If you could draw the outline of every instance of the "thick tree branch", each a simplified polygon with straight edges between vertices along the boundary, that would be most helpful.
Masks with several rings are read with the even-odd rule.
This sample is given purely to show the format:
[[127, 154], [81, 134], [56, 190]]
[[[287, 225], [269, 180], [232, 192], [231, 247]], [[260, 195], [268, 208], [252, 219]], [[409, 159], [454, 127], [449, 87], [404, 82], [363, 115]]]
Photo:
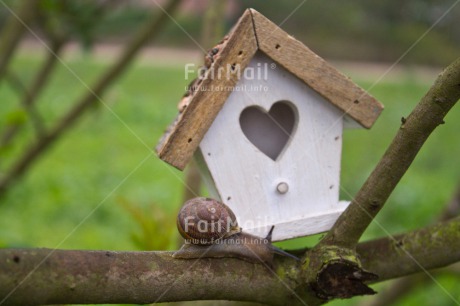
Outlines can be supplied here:
[[[351, 297], [349, 290], [337, 290], [344, 287], [363, 293], [354, 280], [361, 277], [354, 267], [344, 263], [353, 261], [353, 254], [340, 251], [342, 262], [325, 262], [329, 256], [326, 249], [320, 254], [314, 251], [308, 254], [300, 266], [291, 259], [277, 258], [272, 272], [265, 266], [231, 258], [188, 260], [173, 259], [170, 252], [131, 252], [81, 251], [38, 249], [2, 249], [0, 256], [0, 305], [31, 305], [65, 303], [144, 303], [195, 300], [229, 300], [252, 301], [275, 305], [316, 305], [327, 302], [328, 298], [319, 299], [319, 292], [330, 293], [327, 289], [333, 289], [337, 297]], [[449, 221], [397, 236], [392, 241], [389, 237], [359, 244], [357, 250], [365, 269], [379, 275], [379, 280], [367, 279], [372, 282], [380, 281], [420, 272], [422, 267], [427, 270], [438, 268], [460, 261], [460, 216]], [[323, 261], [321, 273], [309, 270], [314, 261]], [[348, 270], [342, 268], [347, 266], [354, 277], [344, 279], [327, 277], [333, 276], [338, 277]]]
[[440, 268], [460, 261], [460, 216], [446, 222], [440, 223], [404, 234], [375, 240], [358, 244], [356, 249], [361, 259], [362, 266], [367, 270], [379, 275], [378, 281], [382, 281], [407, 275], [426, 270]]
[[163, 27], [170, 18], [167, 14], [171, 14], [176, 8], [181, 0], [171, 0], [168, 4], [165, 10], [157, 19], [150, 22], [144, 27], [126, 48], [120, 58], [115, 65], [108, 69], [105, 73], [85, 95], [75, 103], [73, 108], [53, 127], [51, 128], [49, 133], [45, 135], [36, 143], [26, 150], [24, 154], [18, 158], [17, 162], [12, 166], [0, 181], [0, 196], [4, 193], [11, 184], [26, 171], [39, 156], [65, 132], [71, 128], [86, 110], [90, 108], [113, 82], [128, 66], [142, 46], [150, 39], [154, 36], [158, 35]]
[[281, 265], [276, 274], [261, 264], [252, 264], [236, 259], [215, 259], [183, 260], [173, 259], [170, 252], [119, 252], [97, 251], [79, 251], [40, 249], [0, 250], [0, 305], [30, 305], [53, 304], [117, 303], [144, 304], [158, 302], [216, 299], [229, 300], [254, 301], [269, 304], [283, 304], [292, 300], [294, 304], [300, 304], [288, 288], [295, 285], [292, 279], [297, 277], [295, 269], [289, 270], [290, 276], [283, 270], [287, 265]]
[[382, 158], [344, 213], [340, 216], [333, 227], [320, 243], [324, 245], [336, 245], [353, 249], [363, 233], [382, 207], [410, 165], [428, 137], [438, 125], [443, 124], [444, 117], [460, 98], [460, 57], [440, 74], [434, 84], [406, 120], [403, 118], [400, 129]]

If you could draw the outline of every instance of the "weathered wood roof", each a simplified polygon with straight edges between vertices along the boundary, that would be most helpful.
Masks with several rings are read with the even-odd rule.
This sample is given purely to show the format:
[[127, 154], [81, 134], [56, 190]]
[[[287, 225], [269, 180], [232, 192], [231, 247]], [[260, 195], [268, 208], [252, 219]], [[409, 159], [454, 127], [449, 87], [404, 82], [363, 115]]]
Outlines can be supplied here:
[[253, 9], [247, 9], [231, 32], [217, 48], [217, 57], [212, 50], [208, 57], [207, 69], [196, 90], [189, 93], [186, 104], [174, 122], [162, 138], [156, 149], [158, 154], [161, 159], [181, 170], [185, 168], [209, 128], [232, 91], [227, 89], [234, 87], [239, 79], [238, 73], [232, 73], [223, 77], [217, 77], [215, 72], [228, 67], [237, 67], [242, 72], [257, 51], [261, 51], [298, 78], [355, 121], [365, 128], [370, 128], [383, 110], [383, 105], [356, 84], [349, 78], [341, 73], [299, 41], [288, 34], [261, 14]]

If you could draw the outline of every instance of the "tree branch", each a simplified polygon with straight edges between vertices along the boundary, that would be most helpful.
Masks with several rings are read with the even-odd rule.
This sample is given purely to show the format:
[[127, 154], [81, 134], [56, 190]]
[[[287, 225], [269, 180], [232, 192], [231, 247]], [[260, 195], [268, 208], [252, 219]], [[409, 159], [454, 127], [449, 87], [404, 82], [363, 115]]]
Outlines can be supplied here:
[[164, 12], [160, 14], [159, 18], [149, 23], [144, 27], [127, 47], [115, 65], [111, 67], [81, 99], [76, 102], [74, 106], [55, 126], [51, 128], [49, 133], [45, 135], [36, 143], [26, 150], [24, 154], [18, 158], [16, 162], [0, 181], [0, 196], [5, 192], [10, 185], [26, 171], [39, 156], [65, 132], [70, 129], [86, 110], [90, 108], [113, 82], [124, 71], [140, 49], [150, 38], [157, 35], [169, 19], [167, 14], [171, 14], [180, 2], [180, 0], [171, 0]]
[[459, 215], [460, 213], [460, 184], [459, 184], [456, 191], [448, 205], [445, 208], [440, 218], [442, 220], [447, 220], [455, 217]]
[[183, 190], [182, 203], [184, 203], [188, 200], [192, 198], [197, 197], [200, 193], [202, 182], [198, 167], [195, 161], [191, 161], [188, 166], [185, 173], [185, 184]]
[[[35, 17], [40, 1], [32, 0], [23, 0], [19, 5], [15, 15], [11, 14], [3, 28], [0, 38], [0, 80], [3, 78], [7, 70], [8, 63], [9, 63], [14, 51], [19, 43], [25, 30], [24, 24], [27, 24]], [[10, 12], [11, 10], [4, 2], [3, 4]]]
[[[28, 115], [31, 121], [36, 133], [38, 138], [45, 133], [45, 128], [42, 117], [34, 105], [25, 103], [25, 99], [21, 99], [21, 105], [24, 110]], [[29, 97], [30, 93], [26, 87], [16, 75], [9, 70], [6, 74], [6, 79], [10, 84], [12, 88], [16, 90], [19, 95], [23, 95], [25, 97]], [[0, 149], [8, 145], [10, 140], [14, 138], [14, 136], [19, 128], [23, 125], [16, 124], [7, 126], [6, 130], [0, 138]]]
[[460, 216], [445, 222], [436, 224], [404, 234], [391, 237], [387, 237], [358, 244], [356, 250], [361, 259], [362, 266], [367, 270], [379, 276], [378, 282], [407, 275], [426, 270], [439, 268], [460, 261]]
[[[261, 264], [255, 264], [232, 258], [187, 260], [173, 259], [170, 252], [131, 252], [83, 251], [38, 249], [0, 249], [0, 305], [31, 305], [63, 303], [67, 304], [102, 303], [145, 303], [196, 300], [228, 300], [251, 301], [275, 305], [316, 305], [328, 302], [327, 298], [320, 298], [317, 289], [322, 284], [321, 293], [326, 285], [336, 289], [344, 284], [353, 289], [359, 289], [353, 279], [334, 278], [329, 280], [319, 276], [318, 271], [310, 271], [309, 262], [323, 260], [323, 268], [337, 267], [337, 261], [331, 264], [324, 261], [328, 254], [309, 253], [300, 266], [291, 259], [276, 257], [273, 271]], [[397, 236], [392, 241], [389, 237], [359, 244], [357, 250], [364, 268], [379, 275], [379, 279], [373, 282], [380, 281], [420, 272], [422, 267], [427, 270], [438, 268], [460, 261], [460, 216], [449, 221]], [[349, 292], [342, 291], [337, 297], [350, 297]], [[343, 270], [338, 275], [331, 268], [326, 275], [340, 276]], [[341, 252], [344, 262], [353, 257]], [[360, 278], [358, 274], [354, 273], [353, 278]]]
[[[64, 39], [53, 39], [50, 47], [52, 52], [48, 53], [47, 57], [44, 63], [36, 74], [32, 83], [28, 90], [24, 87], [21, 91], [23, 95], [21, 99], [21, 104], [28, 112], [31, 116], [38, 138], [39, 138], [45, 134], [45, 129], [40, 116], [34, 105], [39, 96], [40, 93], [44, 88], [52, 74], [53, 69], [58, 61], [58, 55], [64, 45]], [[8, 126], [0, 139], [0, 148], [6, 147], [11, 141], [20, 129], [20, 126], [16, 125]]]
[[[275, 274], [264, 266], [230, 258], [222, 259], [178, 260], [171, 257], [172, 252], [129, 252], [83, 251], [39, 249], [0, 250], [0, 305], [34, 305], [49, 304], [122, 303], [143, 304], [159, 302], [198, 300], [229, 300], [254, 301], [269, 304], [283, 304], [293, 299], [292, 292], [288, 289], [296, 284], [281, 271]], [[291, 279], [296, 277], [296, 270], [289, 270]], [[293, 304], [299, 304], [298, 300]]]
[[225, 14], [225, 10], [227, 1], [223, 0], [217, 0], [213, 1], [210, 1], [207, 6], [206, 12], [203, 19], [201, 35], [201, 45], [206, 48], [210, 48], [220, 40], [221, 40], [224, 35]]
[[335, 245], [353, 249], [363, 233], [380, 210], [412, 162], [426, 140], [437, 126], [444, 123], [443, 119], [448, 112], [455, 104], [460, 97], [460, 57], [440, 74], [434, 84], [406, 120], [403, 118], [400, 129], [382, 158], [344, 213], [340, 216], [332, 228], [321, 242], [322, 245]]
[[[384, 293], [380, 295], [371, 302], [363, 305], [372, 306], [378, 306], [391, 305], [401, 298], [407, 295], [415, 288], [420, 285], [432, 280], [426, 273], [419, 273], [417, 274], [393, 280], [389, 286], [384, 289]], [[440, 215], [439, 221], [442, 222], [458, 216], [460, 209], [460, 183], [451, 201], [446, 206], [444, 210]], [[444, 271], [437, 270], [435, 274], [441, 274], [449, 271], [453, 268], [445, 268]]]
[[446, 266], [460, 261], [460, 216], [449, 221], [390, 238], [383, 238], [359, 244], [357, 249], [363, 268], [378, 275], [378, 280], [372, 278], [373, 274], [357, 269], [355, 255], [349, 250], [327, 246], [309, 251], [300, 265], [289, 258], [276, 257], [273, 271], [261, 264], [255, 264], [232, 258], [187, 260], [173, 259], [170, 252], [123, 252], [54, 250], [46, 249], [0, 249], [0, 305], [31, 305], [67, 303], [145, 303], [196, 300], [216, 300], [221, 299], [259, 302], [268, 304], [317, 305], [322, 304], [333, 298], [345, 298], [357, 295], [372, 294], [373, 291], [362, 285], [362, 281], [376, 282]]

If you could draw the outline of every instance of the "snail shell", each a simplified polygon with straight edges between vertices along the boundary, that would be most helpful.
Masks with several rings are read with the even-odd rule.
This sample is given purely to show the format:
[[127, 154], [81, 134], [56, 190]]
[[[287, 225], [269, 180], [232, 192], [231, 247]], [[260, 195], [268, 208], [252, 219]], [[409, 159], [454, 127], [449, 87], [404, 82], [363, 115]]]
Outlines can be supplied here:
[[201, 197], [188, 200], [183, 206], [178, 215], [177, 222], [177, 226], [180, 233], [186, 240], [186, 243], [177, 251], [173, 254], [173, 258], [182, 259], [213, 258], [219, 258], [232, 257], [255, 263], [263, 263], [269, 267], [273, 267], [273, 260], [274, 254], [286, 256], [298, 260], [298, 258], [282, 250], [277, 248], [271, 244], [271, 237], [274, 226], [272, 226], [266, 238], [257, 237], [243, 232], [237, 223], [236, 217], [228, 206], [218, 201], [208, 198]]
[[241, 228], [238, 226], [236, 218], [234, 214], [228, 206], [218, 201], [208, 198], [195, 198], [185, 202], [178, 215], [177, 220], [177, 226], [180, 234], [189, 243], [200, 245], [210, 245], [221, 239], [229, 237], [237, 233], [241, 232]]

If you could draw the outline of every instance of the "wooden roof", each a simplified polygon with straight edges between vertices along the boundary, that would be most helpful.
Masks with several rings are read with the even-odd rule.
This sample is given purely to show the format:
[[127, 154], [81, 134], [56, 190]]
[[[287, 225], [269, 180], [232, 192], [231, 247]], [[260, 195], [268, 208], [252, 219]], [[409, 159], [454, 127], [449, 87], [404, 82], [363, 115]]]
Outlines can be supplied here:
[[238, 83], [238, 74], [232, 74], [228, 77], [217, 78], [210, 77], [212, 70], [217, 71], [221, 67], [238, 66], [242, 72], [257, 51], [261, 51], [305, 83], [331, 103], [343, 111], [348, 116], [365, 128], [370, 128], [383, 110], [383, 105], [357, 85], [300, 42], [288, 34], [261, 14], [253, 9], [247, 9], [231, 32], [220, 46], [218, 54], [209, 66], [200, 84], [200, 88], [208, 89], [192, 92], [186, 106], [173, 123], [160, 141], [156, 149], [158, 154], [161, 159], [181, 170], [186, 166], [230, 94], [231, 90], [212, 90], [216, 88], [232, 88]]

